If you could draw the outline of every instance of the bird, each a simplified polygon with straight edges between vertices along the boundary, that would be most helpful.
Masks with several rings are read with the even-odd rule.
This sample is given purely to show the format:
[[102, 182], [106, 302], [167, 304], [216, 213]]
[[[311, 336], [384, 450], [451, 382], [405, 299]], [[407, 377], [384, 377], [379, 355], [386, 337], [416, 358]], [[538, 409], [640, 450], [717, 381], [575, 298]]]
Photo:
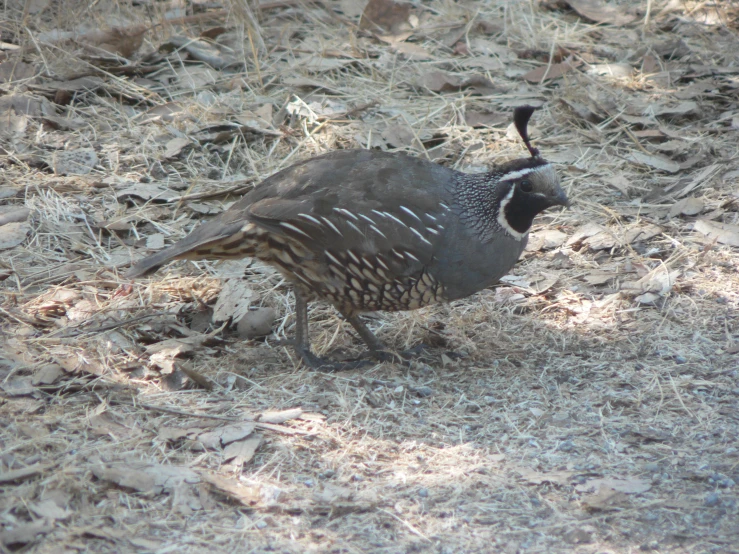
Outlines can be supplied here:
[[523, 252], [534, 217], [550, 207], [570, 205], [554, 166], [543, 158], [528, 137], [528, 123], [536, 107], [522, 106], [514, 109], [513, 122], [530, 155], [491, 166], [485, 173], [465, 173], [405, 153], [362, 149], [338, 150], [301, 161], [268, 177], [221, 214], [194, 229], [187, 237], [133, 265], [125, 277], [133, 278], [149, 274], [173, 259], [214, 259], [257, 258], [277, 268], [292, 285], [295, 297], [295, 338], [290, 342], [297, 356], [311, 369], [342, 369], [347, 366], [317, 356], [310, 350], [308, 302], [323, 301], [332, 304], [368, 346], [370, 356], [387, 361], [389, 352], [361, 319], [361, 313], [380, 311], [405, 311], [467, 297], [498, 282], [515, 264]]

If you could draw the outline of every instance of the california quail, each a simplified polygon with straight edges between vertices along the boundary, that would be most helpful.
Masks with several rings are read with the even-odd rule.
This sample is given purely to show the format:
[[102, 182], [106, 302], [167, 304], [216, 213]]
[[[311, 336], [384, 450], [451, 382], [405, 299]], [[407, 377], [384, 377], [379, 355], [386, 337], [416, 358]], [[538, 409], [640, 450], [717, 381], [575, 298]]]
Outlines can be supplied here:
[[357, 316], [360, 312], [409, 310], [466, 297], [497, 282], [515, 264], [524, 249], [534, 216], [551, 206], [570, 205], [554, 169], [530, 144], [526, 127], [535, 108], [527, 106], [514, 110], [514, 123], [532, 157], [508, 161], [482, 174], [467, 174], [400, 153], [365, 150], [340, 150], [300, 162], [267, 178], [227, 210], [170, 247], [137, 263], [126, 276], [137, 277], [155, 270], [169, 260], [255, 257], [273, 265], [293, 284], [296, 298], [296, 326], [295, 351], [309, 367], [322, 367], [325, 362], [311, 353], [308, 331], [307, 301], [328, 300], [352, 325], [376, 357], [386, 357], [382, 344]]

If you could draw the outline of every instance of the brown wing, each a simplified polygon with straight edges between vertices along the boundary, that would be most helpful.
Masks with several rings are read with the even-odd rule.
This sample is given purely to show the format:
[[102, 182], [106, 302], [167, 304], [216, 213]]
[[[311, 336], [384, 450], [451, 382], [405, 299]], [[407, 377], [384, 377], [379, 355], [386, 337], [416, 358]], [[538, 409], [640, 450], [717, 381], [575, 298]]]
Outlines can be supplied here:
[[356, 151], [337, 168], [334, 159], [331, 171], [322, 172], [318, 166], [312, 166], [311, 179], [296, 184], [280, 197], [270, 196], [250, 204], [245, 210], [245, 218], [271, 233], [288, 237], [299, 242], [316, 257], [328, 256], [328, 262], [356, 263], [356, 259], [368, 261], [385, 272], [390, 280], [400, 276], [418, 274], [431, 263], [449, 208], [445, 185], [454, 177], [454, 172], [432, 163], [403, 155], [366, 151]]
[[455, 172], [433, 163], [404, 155], [362, 150], [347, 150], [334, 152], [296, 164], [267, 179], [221, 215], [198, 228], [187, 237], [169, 248], [138, 263], [129, 273], [131, 277], [148, 273], [172, 258], [199, 258], [218, 257], [219, 245], [236, 243], [250, 222], [273, 234], [297, 239], [311, 256], [332, 256], [340, 262], [355, 263], [363, 258], [388, 273], [389, 278], [420, 273], [432, 259], [437, 236], [441, 233], [449, 201], [445, 187], [454, 178]]

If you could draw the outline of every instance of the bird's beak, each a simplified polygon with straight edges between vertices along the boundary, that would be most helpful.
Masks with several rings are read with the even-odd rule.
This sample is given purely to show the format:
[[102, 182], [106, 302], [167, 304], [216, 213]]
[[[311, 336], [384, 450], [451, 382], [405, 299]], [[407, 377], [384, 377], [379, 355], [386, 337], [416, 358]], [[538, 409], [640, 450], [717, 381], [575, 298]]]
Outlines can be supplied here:
[[558, 195], [556, 196], [555, 200], [556, 204], [560, 205], [567, 209], [571, 207], [571, 202], [568, 198], [564, 191], [560, 191]]

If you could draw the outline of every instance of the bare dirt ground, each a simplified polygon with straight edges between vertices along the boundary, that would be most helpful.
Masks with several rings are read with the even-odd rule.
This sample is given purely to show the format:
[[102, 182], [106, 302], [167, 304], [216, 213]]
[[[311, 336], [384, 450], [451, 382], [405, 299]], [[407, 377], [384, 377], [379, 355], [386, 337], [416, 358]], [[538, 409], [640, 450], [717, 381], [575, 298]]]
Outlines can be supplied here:
[[[739, 319], [739, 155], [739, 8], [731, 1], [527, 2], [434, 0], [397, 8], [382, 2], [361, 0], [246, 2], [8, 0], [0, 9], [0, 535], [0, 552], [638, 552], [739, 552]], [[372, 315], [371, 328], [394, 349], [430, 345], [426, 358], [336, 374], [307, 371], [280, 342], [294, 331], [291, 293], [279, 273], [252, 261], [220, 263], [177, 262], [136, 283], [121, 277], [129, 263], [163, 247], [222, 210], [262, 178], [301, 159], [340, 147], [401, 149], [470, 172], [526, 152], [509, 125], [513, 106], [540, 103], [531, 135], [544, 156], [556, 163], [574, 207], [538, 218], [526, 255], [501, 285], [465, 300], [412, 313]], [[331, 308], [312, 308], [312, 339], [317, 352], [358, 354], [363, 346]], [[243, 339], [233, 321], [266, 316], [267, 337]]]

